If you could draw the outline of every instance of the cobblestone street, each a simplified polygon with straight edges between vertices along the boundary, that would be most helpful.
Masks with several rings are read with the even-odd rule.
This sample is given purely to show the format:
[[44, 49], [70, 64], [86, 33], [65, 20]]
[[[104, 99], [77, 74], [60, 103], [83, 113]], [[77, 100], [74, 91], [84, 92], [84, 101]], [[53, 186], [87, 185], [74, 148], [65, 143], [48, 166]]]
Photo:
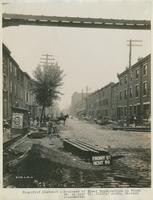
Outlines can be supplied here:
[[[151, 142], [151, 137], [150, 133], [142, 132], [138, 132], [116, 131], [104, 129], [100, 126], [95, 124], [89, 124], [89, 122], [77, 120], [78, 119], [70, 119], [67, 123], [67, 130], [63, 131], [62, 137], [75, 137], [99, 146], [103, 148], [109, 149], [109, 150], [114, 157], [120, 156], [120, 158], [114, 160], [112, 166], [107, 168], [103, 174], [105, 176], [104, 181], [101, 176], [97, 176], [99, 180], [96, 180], [96, 183], [94, 183], [94, 186], [111, 187], [150, 187], [151, 181], [150, 182], [151, 176], [151, 145], [150, 140]], [[124, 181], [117, 181], [112, 178], [117, 175], [125, 176], [128, 180], [128, 177], [133, 177], [137, 182]]]
[[[4, 187], [58, 187], [70, 188], [73, 187], [83, 187], [117, 188], [126, 188], [130, 187], [134, 188], [151, 187], [151, 156], [150, 133], [142, 132], [141, 133], [137, 132], [117, 131], [105, 129], [103, 127], [93, 123], [76, 119], [68, 119], [65, 126], [61, 125], [59, 133], [59, 137], [49, 136], [39, 139], [31, 139], [25, 136], [10, 146], [9, 151], [5, 152], [6, 156], [4, 156], [4, 166], [10, 159], [12, 153], [14, 159], [16, 156], [16, 152], [22, 155], [29, 149], [31, 153], [27, 158], [23, 160], [19, 166], [12, 171], [7, 171], [5, 166], [4, 175]], [[92, 164], [83, 160], [77, 156], [70, 152], [65, 151], [62, 142], [66, 138], [75, 138], [106, 149], [112, 154], [112, 164], [108, 166], [92, 166]], [[39, 149], [33, 150], [34, 145], [40, 146], [40, 151], [42, 150], [44, 156], [39, 156]]]
[[145, 149], [149, 148], [150, 150], [151, 144], [150, 137], [151, 137], [150, 133], [138, 132], [118, 131], [111, 130], [105, 129], [101, 126], [93, 123], [91, 125], [90, 122], [78, 120], [79, 119], [69, 119], [66, 124], [67, 130], [66, 130], [62, 133], [62, 137], [72, 137], [84, 139], [93, 143], [99, 145], [103, 147], [118, 148], [129, 148], [127, 149], [134, 148], [141, 148]]

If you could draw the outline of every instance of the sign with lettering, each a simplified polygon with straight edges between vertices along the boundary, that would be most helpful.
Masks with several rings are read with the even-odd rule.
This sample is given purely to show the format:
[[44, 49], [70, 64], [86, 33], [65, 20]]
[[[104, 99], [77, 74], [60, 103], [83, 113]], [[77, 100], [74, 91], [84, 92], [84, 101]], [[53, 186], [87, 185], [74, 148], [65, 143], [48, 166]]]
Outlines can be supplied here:
[[12, 116], [12, 128], [22, 129], [23, 127], [23, 113], [13, 113]]
[[100, 165], [110, 165], [111, 161], [111, 155], [103, 155], [101, 156], [92, 156], [92, 161], [93, 165], [97, 166]]

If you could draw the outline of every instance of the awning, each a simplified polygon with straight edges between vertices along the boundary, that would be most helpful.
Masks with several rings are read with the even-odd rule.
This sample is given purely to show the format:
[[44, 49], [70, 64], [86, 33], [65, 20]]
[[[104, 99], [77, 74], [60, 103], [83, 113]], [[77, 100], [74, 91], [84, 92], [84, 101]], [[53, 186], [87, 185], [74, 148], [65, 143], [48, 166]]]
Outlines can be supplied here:
[[24, 108], [18, 107], [13, 107], [12, 105], [12, 109], [17, 111], [24, 112], [28, 112], [30, 111]]

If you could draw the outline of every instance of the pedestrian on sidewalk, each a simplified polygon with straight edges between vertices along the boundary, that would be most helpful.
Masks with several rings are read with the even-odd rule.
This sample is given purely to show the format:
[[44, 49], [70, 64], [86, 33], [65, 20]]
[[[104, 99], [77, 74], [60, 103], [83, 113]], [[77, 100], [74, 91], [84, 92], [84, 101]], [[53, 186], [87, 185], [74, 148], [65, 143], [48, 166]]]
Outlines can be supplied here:
[[34, 119], [33, 125], [36, 129], [37, 125], [37, 121], [38, 120]]
[[137, 125], [137, 118], [134, 114], [134, 122], [136, 128]]
[[47, 130], [49, 136], [50, 134], [50, 137], [53, 133], [53, 122], [50, 120], [49, 120]]

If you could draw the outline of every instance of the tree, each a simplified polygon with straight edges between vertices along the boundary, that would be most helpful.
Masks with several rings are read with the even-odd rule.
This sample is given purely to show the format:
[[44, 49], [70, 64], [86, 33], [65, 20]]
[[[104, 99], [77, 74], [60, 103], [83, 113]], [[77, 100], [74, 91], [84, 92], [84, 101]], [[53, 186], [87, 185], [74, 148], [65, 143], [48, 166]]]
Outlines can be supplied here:
[[45, 107], [48, 107], [52, 105], [53, 101], [59, 98], [62, 93], [60, 91], [61, 87], [63, 84], [63, 79], [64, 77], [63, 70], [61, 70], [57, 63], [56, 64], [48, 65], [42, 66], [44, 67], [38, 66], [34, 72], [34, 77], [35, 79], [33, 84], [32, 91], [35, 95], [36, 103], [37, 101], [38, 105], [42, 106], [42, 108], [40, 120], [42, 123], [42, 119], [44, 115], [45, 117]]

